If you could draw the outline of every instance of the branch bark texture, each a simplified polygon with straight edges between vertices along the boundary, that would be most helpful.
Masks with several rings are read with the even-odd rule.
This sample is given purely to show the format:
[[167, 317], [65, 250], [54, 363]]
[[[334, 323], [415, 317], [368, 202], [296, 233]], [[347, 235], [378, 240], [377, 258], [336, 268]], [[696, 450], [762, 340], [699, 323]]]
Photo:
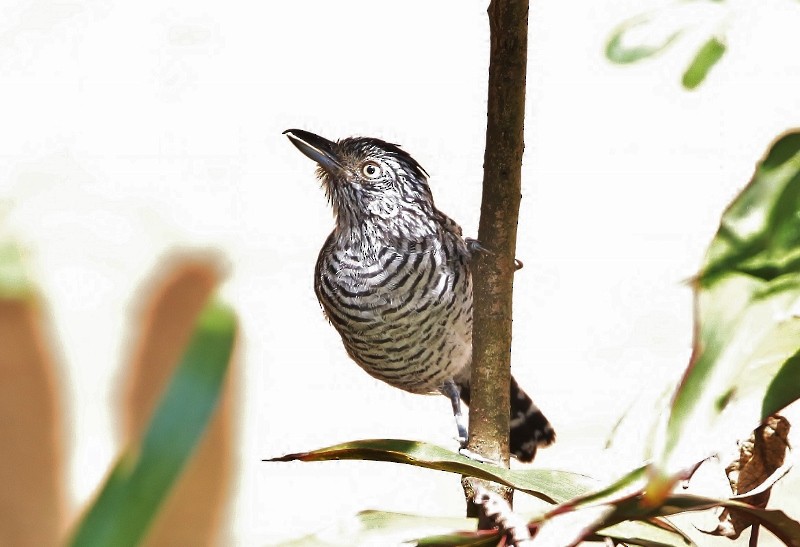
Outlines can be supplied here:
[[[529, 0], [492, 0], [488, 9], [491, 45], [488, 90], [488, 107], [482, 202], [478, 240], [490, 253], [477, 252], [473, 259], [474, 304], [473, 319], [473, 361], [471, 377], [470, 431], [469, 450], [508, 466], [509, 397], [513, 278], [517, 226], [521, 194], [521, 165], [524, 146], [523, 137]], [[510, 501], [510, 492], [503, 495]]]

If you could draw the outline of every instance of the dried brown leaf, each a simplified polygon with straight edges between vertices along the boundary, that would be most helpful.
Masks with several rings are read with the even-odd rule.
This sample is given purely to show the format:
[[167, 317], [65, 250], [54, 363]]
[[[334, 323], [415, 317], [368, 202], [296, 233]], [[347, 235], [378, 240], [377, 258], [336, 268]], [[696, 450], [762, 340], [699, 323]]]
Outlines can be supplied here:
[[[765, 509], [771, 493], [771, 486], [784, 475], [776, 473], [783, 465], [789, 448], [788, 435], [790, 424], [783, 416], [773, 415], [746, 440], [739, 444], [739, 457], [727, 466], [726, 470], [732, 491], [738, 500]], [[750, 516], [735, 510], [725, 509], [719, 516], [720, 523], [712, 534], [735, 539], [746, 529], [757, 522]], [[747, 492], [755, 492], [748, 497]]]

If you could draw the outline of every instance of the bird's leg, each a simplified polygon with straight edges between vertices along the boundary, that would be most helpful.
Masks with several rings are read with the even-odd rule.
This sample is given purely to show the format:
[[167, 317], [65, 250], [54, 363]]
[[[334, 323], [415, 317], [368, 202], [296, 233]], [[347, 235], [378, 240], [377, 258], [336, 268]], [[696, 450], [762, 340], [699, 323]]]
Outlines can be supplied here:
[[460, 389], [452, 379], [447, 379], [440, 390], [442, 394], [446, 396], [450, 399], [455, 420], [458, 431], [458, 438], [461, 448], [465, 448], [467, 444], [468, 438], [467, 427], [461, 410]]
[[458, 431], [458, 438], [460, 445], [459, 454], [467, 457], [480, 463], [484, 463], [496, 465], [500, 465], [500, 462], [484, 457], [472, 451], [467, 448], [468, 439], [467, 426], [461, 411], [461, 400], [460, 396], [461, 392], [459, 386], [451, 379], [447, 379], [439, 391], [450, 399]]

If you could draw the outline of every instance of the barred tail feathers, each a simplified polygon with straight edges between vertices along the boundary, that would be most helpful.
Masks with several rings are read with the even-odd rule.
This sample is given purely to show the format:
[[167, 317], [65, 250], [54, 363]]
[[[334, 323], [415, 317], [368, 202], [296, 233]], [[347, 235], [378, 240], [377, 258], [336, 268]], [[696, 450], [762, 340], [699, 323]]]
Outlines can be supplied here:
[[[531, 462], [535, 457], [538, 447], [546, 447], [553, 443], [556, 438], [555, 432], [548, 420], [532, 400], [519, 386], [512, 376], [510, 384], [510, 416], [509, 449], [510, 454], [523, 462]], [[468, 383], [459, 383], [461, 399], [468, 405], [470, 401], [470, 388]]]
[[533, 460], [539, 446], [548, 446], [554, 442], [556, 437], [555, 431], [545, 416], [532, 400], [519, 386], [512, 376], [510, 387], [511, 391], [510, 396], [511, 405], [509, 443], [510, 453], [523, 462], [529, 462]]

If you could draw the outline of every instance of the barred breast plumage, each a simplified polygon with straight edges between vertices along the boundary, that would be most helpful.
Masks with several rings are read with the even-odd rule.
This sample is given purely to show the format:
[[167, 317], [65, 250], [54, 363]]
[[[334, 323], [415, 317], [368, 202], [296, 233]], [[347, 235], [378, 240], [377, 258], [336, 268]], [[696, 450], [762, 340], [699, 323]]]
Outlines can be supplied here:
[[[295, 146], [319, 165], [318, 173], [334, 210], [336, 225], [320, 252], [315, 270], [314, 289], [328, 319], [339, 333], [349, 356], [369, 374], [397, 388], [419, 394], [439, 392], [450, 397], [462, 441], [466, 442], [466, 430], [460, 412], [459, 397], [468, 404], [472, 339], [472, 284], [469, 266], [470, 252], [458, 225], [434, 206], [425, 171], [410, 155], [395, 145], [374, 138], [352, 138], [334, 142], [305, 131], [293, 129], [285, 132]], [[524, 462], [532, 460], [538, 446], [550, 444], [556, 436], [547, 419], [512, 378], [510, 452]]]
[[460, 236], [436, 225], [431, 235], [419, 236], [415, 241], [395, 241], [387, 244], [372, 240], [369, 233], [343, 236], [333, 232], [320, 253], [316, 268], [315, 287], [318, 298], [331, 322], [339, 331], [348, 354], [369, 374], [398, 388], [415, 393], [439, 392], [445, 380], [459, 378], [467, 374], [471, 355], [472, 294], [466, 246]]

